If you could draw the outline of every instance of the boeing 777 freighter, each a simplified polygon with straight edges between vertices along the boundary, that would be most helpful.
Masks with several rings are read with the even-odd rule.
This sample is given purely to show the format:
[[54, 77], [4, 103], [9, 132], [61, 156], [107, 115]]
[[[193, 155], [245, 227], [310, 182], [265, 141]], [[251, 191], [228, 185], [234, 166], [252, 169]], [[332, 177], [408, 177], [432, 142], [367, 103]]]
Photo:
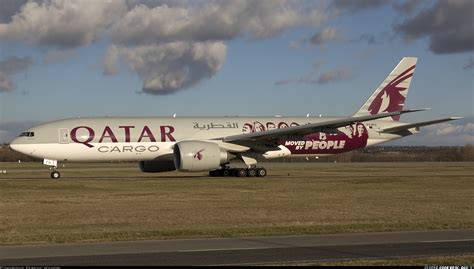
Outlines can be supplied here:
[[[10, 144], [12, 149], [28, 155], [44, 159], [43, 163], [52, 167], [51, 178], [60, 178], [60, 173], [56, 170], [58, 161], [73, 162], [137, 161], [142, 172], [189, 171], [209, 171], [210, 176], [265, 176], [268, 172], [262, 167], [257, 165], [258, 161], [291, 156], [321, 156], [346, 152], [408, 136], [419, 132], [419, 127], [457, 119], [452, 117], [414, 123], [399, 123], [401, 114], [419, 111], [425, 109], [403, 110], [404, 105], [417, 61], [415, 57], [405, 57], [401, 61], [355, 114], [348, 117], [194, 117], [179, 118], [151, 117], [146, 118], [130, 117], [110, 117], [66, 119], [39, 125], [24, 132]], [[241, 162], [246, 168], [238, 168], [233, 164]]]

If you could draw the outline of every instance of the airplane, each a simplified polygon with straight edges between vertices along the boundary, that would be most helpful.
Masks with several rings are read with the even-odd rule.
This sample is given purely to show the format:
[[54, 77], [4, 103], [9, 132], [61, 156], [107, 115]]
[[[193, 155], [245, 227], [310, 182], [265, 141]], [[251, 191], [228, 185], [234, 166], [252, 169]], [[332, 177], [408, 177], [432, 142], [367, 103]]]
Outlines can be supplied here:
[[[305, 117], [121, 117], [101, 117], [65, 119], [42, 124], [22, 132], [9, 146], [14, 150], [32, 156], [43, 159], [43, 164], [50, 166], [52, 179], [61, 178], [57, 166], [58, 161], [67, 162], [137, 161], [142, 172], [154, 173], [178, 170], [187, 172], [208, 171], [210, 176], [265, 177], [268, 171], [257, 163], [261, 161], [285, 157], [316, 157], [346, 152], [390, 141], [418, 133], [420, 127], [458, 119], [461, 117], [452, 117], [414, 123], [403, 123], [399, 121], [402, 114], [420, 111], [428, 109], [403, 109], [417, 61], [417, 57], [404, 57], [355, 114], [347, 117], [310, 117], [308, 113]], [[244, 167], [236, 167], [236, 163]]]

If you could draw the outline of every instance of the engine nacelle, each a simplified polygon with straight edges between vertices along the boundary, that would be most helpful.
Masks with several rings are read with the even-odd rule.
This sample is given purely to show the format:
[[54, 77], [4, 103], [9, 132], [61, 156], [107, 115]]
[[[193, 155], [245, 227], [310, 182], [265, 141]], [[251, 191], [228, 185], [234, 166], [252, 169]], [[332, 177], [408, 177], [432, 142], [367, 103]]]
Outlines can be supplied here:
[[163, 172], [173, 171], [176, 170], [174, 163], [174, 160], [170, 159], [172, 160], [149, 161], [140, 161], [139, 163], [139, 167], [142, 172], [152, 173]]
[[227, 163], [229, 160], [229, 155], [227, 151], [219, 147], [216, 143], [197, 141], [183, 141], [175, 144], [174, 149], [174, 162], [176, 168], [181, 171], [208, 171], [218, 169], [223, 164]]

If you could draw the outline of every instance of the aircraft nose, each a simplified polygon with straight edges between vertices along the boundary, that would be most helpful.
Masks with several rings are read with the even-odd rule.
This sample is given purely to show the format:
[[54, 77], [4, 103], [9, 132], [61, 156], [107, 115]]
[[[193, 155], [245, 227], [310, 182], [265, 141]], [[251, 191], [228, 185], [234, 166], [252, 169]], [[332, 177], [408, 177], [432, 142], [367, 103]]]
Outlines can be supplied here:
[[19, 143], [18, 138], [14, 139], [10, 144], [10, 148], [15, 151], [18, 151], [18, 147]]
[[10, 143], [10, 148], [15, 151], [18, 152], [25, 154], [30, 154], [35, 151], [34, 150], [32, 147], [32, 145], [23, 143], [21, 136], [20, 138], [17, 138]]

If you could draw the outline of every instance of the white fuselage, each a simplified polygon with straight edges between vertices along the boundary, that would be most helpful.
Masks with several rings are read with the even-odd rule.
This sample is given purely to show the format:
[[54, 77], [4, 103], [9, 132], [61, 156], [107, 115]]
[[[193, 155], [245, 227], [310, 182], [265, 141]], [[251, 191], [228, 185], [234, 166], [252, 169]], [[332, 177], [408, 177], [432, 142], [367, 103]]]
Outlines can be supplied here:
[[[153, 160], [160, 156], [172, 154], [175, 142], [190, 140], [203, 141], [211, 141], [223, 148], [232, 152], [246, 152], [250, 147], [222, 142], [222, 138], [234, 135], [275, 129], [301, 125], [339, 118], [305, 117], [281, 117], [251, 118], [228, 117], [188, 118], [140, 118], [126, 117], [122, 118], [108, 117], [101, 118], [81, 118], [61, 120], [37, 126], [28, 130], [31, 135], [19, 137], [12, 142], [11, 147], [15, 150], [35, 157], [63, 161], [136, 161]], [[403, 137], [399, 135], [378, 133], [380, 127], [401, 124], [397, 122], [382, 121], [378, 120], [352, 126], [348, 126], [327, 132], [315, 133], [308, 136], [283, 138], [278, 142], [279, 148], [268, 148], [265, 143], [255, 145], [255, 156], [266, 159], [288, 156], [317, 156], [340, 153], [384, 142]]]

